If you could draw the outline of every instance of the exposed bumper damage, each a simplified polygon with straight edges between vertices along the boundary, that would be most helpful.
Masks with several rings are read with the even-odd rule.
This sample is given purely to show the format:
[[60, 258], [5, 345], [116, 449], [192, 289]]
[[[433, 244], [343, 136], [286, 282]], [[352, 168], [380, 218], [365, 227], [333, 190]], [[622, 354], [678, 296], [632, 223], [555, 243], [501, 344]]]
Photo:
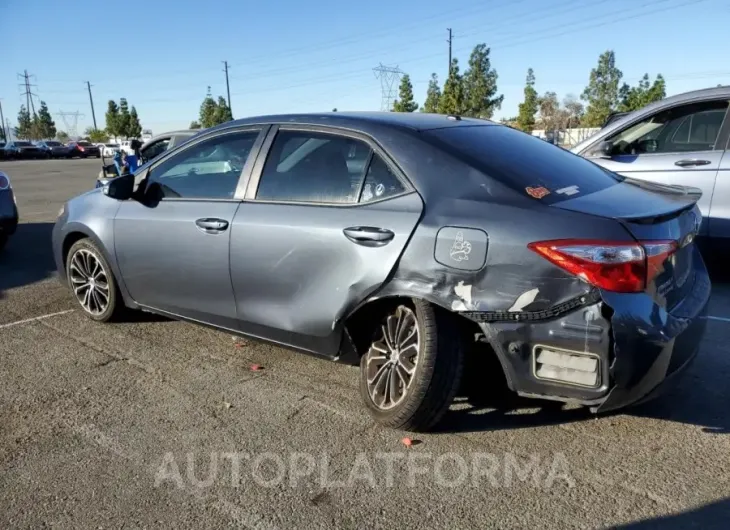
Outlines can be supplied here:
[[[693, 294], [668, 312], [644, 292], [633, 295], [594, 291], [541, 311], [462, 311], [463, 315], [478, 323], [501, 361], [510, 388], [521, 395], [579, 403], [590, 406], [595, 413], [614, 410], [655, 397], [671, 383], [675, 382], [696, 356], [704, 330], [711, 287], [703, 262], [697, 253]], [[541, 373], [541, 356], [562, 367]], [[573, 381], [555, 375], [567, 366], [575, 368]], [[594, 385], [587, 374], [596, 371]]]

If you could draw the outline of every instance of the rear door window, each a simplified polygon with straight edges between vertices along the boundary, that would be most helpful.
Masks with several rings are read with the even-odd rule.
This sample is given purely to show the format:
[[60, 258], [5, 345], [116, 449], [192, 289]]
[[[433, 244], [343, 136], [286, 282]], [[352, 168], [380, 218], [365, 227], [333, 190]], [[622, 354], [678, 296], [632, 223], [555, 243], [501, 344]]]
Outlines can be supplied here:
[[539, 198], [542, 202], [551, 203], [603, 190], [620, 182], [624, 178], [562, 148], [530, 135], [505, 126], [489, 125], [465, 126], [426, 130], [423, 137], [492, 178], [523, 194]]

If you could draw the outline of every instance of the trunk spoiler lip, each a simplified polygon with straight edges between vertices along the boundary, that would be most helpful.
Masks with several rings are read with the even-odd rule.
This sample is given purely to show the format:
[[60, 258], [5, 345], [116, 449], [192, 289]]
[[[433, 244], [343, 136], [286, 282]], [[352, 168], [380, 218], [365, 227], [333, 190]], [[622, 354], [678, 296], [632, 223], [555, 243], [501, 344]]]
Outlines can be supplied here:
[[[696, 187], [662, 184], [629, 177], [624, 177], [615, 185], [600, 191], [555, 203], [550, 206], [571, 211], [613, 219], [622, 222], [656, 223], [661, 219], [668, 220], [694, 208], [702, 195], [702, 190]], [[626, 197], [621, 192], [622, 187], [624, 191], [632, 187], [638, 188], [636, 192], [652, 195], [657, 199], [653, 200], [640, 201], [635, 197], [631, 197], [633, 206], [626, 209], [621, 201]], [[603, 201], [594, 202], [600, 194], [606, 194]], [[616, 207], [607, 207], [607, 201], [615, 201]]]

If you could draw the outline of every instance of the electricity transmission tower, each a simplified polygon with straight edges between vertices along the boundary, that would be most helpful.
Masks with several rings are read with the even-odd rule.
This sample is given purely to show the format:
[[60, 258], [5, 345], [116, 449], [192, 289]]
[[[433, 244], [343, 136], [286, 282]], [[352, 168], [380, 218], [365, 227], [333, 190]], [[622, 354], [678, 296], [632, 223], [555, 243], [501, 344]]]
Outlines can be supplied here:
[[398, 85], [404, 72], [397, 67], [399, 66], [392, 67], [384, 66], [381, 62], [379, 66], [373, 69], [376, 78], [380, 80], [381, 86], [381, 111], [388, 111], [392, 110], [393, 101], [397, 98]]
[[78, 129], [77, 131], [79, 117], [83, 119], [84, 115], [78, 111], [73, 112], [69, 112], [59, 111], [56, 115], [60, 117], [64, 123], [66, 131], [70, 138], [78, 138]]
[[17, 74], [17, 77], [23, 81], [22, 83], [18, 85], [22, 90], [22, 94], [26, 99], [26, 108], [31, 116], [35, 115], [34, 100], [33, 98], [38, 98], [37, 94], [32, 92], [32, 88], [37, 87], [37, 85], [30, 83], [30, 79], [34, 77], [25, 70], [23, 74]]

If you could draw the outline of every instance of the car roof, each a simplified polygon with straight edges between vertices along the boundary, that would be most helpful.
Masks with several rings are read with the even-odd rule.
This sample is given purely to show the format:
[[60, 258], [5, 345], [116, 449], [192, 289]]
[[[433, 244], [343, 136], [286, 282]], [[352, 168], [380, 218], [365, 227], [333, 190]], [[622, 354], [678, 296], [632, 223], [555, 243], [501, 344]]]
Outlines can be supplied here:
[[336, 111], [337, 112], [268, 115], [251, 117], [232, 121], [219, 125], [209, 130], [249, 124], [290, 123], [305, 125], [325, 125], [356, 128], [371, 125], [388, 126], [419, 131], [456, 126], [475, 125], [499, 125], [486, 119], [472, 118], [417, 112], [409, 113], [377, 111], [344, 112]]

